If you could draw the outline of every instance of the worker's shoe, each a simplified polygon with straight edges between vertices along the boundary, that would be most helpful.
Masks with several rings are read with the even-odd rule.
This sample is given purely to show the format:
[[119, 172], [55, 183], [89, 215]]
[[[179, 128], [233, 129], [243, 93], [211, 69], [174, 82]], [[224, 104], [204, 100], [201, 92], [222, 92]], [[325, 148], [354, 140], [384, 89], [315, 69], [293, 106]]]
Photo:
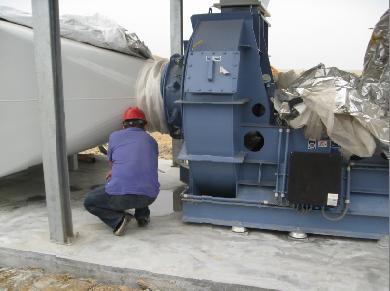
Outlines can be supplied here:
[[141, 218], [137, 219], [138, 226], [140, 227], [144, 227], [148, 225], [150, 221], [150, 217], [145, 217], [147, 218]]
[[132, 215], [128, 213], [126, 213], [123, 217], [123, 219], [122, 220], [114, 231], [114, 235], [119, 236], [123, 236], [126, 231], [128, 225], [132, 218]]

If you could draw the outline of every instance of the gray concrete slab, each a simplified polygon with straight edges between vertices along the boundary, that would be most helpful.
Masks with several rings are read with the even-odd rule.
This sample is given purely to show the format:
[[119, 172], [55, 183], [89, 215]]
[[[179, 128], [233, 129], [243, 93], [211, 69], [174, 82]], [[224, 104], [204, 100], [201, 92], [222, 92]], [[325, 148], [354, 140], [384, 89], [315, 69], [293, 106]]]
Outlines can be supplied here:
[[[152, 210], [152, 221], [149, 227], [140, 230], [133, 221], [125, 237], [115, 237], [108, 228], [82, 208], [82, 200], [85, 194], [92, 186], [104, 183], [105, 162], [99, 159], [96, 164], [80, 163], [79, 170], [71, 173], [72, 206], [75, 232], [79, 235], [71, 246], [50, 243], [41, 172], [39, 167], [0, 180], [0, 264], [20, 261], [25, 257], [11, 252], [21, 251], [40, 256], [43, 260], [46, 256], [57, 261], [75, 262], [84, 266], [97, 266], [132, 272], [138, 271], [145, 274], [155, 274], [177, 278], [185, 278], [282, 290], [388, 290], [389, 274], [388, 249], [374, 241], [345, 239], [320, 236], [313, 236], [305, 242], [290, 241], [284, 233], [251, 230], [248, 235], [235, 234], [228, 228], [205, 225], [183, 224], [179, 213], [172, 213], [172, 188], [178, 186], [178, 169], [170, 167], [172, 161], [160, 161], [160, 179], [162, 191]], [[92, 267], [74, 267], [75, 271], [82, 269], [93, 271]], [[201, 287], [194, 285], [194, 290], [208, 290]], [[230, 285], [226, 290], [240, 290]]]

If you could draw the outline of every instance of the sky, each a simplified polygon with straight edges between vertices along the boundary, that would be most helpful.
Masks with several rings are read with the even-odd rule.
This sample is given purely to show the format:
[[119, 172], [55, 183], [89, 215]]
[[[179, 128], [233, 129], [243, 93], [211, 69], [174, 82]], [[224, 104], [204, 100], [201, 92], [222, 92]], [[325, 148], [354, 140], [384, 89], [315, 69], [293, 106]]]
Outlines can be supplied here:
[[[271, 64], [278, 69], [307, 69], [321, 62], [328, 66], [335, 66], [345, 70], [362, 70], [364, 54], [374, 26], [389, 5], [389, 0], [271, 0], [267, 8], [272, 16], [268, 19], [271, 24], [269, 32], [269, 51]], [[132, 32], [136, 32], [139, 37], [146, 43], [154, 54], [164, 57], [169, 57], [170, 51], [169, 0], [154, 0], [142, 1], [120, 0], [59, 0], [60, 6], [60, 14], [76, 14], [89, 15], [97, 13], [101, 14], [112, 19]], [[188, 39], [192, 32], [190, 17], [194, 14], [208, 13], [208, 9], [218, 0], [184, 0], [184, 39]], [[4, 5], [31, 12], [31, 0], [0, 0], [0, 5]], [[220, 12], [217, 8], [213, 8], [214, 13]], [[147, 2], [147, 6], [141, 4]]]

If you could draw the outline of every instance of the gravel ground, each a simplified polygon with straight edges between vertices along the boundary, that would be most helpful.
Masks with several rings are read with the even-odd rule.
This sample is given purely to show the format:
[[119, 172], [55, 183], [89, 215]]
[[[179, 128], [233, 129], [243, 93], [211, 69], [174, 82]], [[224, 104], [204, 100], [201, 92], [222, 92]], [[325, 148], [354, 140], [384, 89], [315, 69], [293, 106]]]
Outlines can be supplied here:
[[140, 288], [131, 288], [126, 286], [114, 285], [100, 283], [93, 279], [87, 278], [76, 278], [68, 274], [54, 274], [46, 272], [43, 269], [35, 268], [15, 269], [11, 268], [0, 268], [0, 291], [46, 291], [67, 290], [82, 291], [86, 290], [95, 291], [121, 291], [158, 290], [158, 288], [149, 284], [145, 281], [141, 279], [137, 282]]
[[155, 139], [159, 146], [159, 157], [160, 159], [164, 159], [171, 160], [172, 158], [172, 138], [167, 134], [162, 134], [158, 132], [151, 133], [151, 134]]

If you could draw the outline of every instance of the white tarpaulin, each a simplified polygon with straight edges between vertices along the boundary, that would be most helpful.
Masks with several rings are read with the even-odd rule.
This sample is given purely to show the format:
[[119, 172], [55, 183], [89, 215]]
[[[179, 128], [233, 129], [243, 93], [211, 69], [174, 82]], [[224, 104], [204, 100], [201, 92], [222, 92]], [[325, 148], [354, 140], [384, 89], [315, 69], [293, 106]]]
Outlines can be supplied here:
[[165, 116], [164, 105], [161, 90], [161, 80], [164, 67], [169, 60], [156, 57], [153, 61], [149, 61], [144, 67], [138, 78], [136, 88], [137, 102], [137, 106], [141, 108], [145, 113], [148, 122], [146, 129], [151, 132], [156, 131], [163, 133], [169, 133]]
[[[64, 15], [60, 16], [60, 36], [81, 42], [87, 43], [99, 47], [109, 49], [145, 59], [152, 58], [151, 52], [145, 44], [139, 39], [135, 33], [131, 33], [124, 28], [113, 21], [99, 14], [95, 14], [90, 16], [74, 15]], [[30, 27], [33, 27], [32, 14], [28, 13], [5, 6], [0, 6], [0, 18], [14, 23]]]

